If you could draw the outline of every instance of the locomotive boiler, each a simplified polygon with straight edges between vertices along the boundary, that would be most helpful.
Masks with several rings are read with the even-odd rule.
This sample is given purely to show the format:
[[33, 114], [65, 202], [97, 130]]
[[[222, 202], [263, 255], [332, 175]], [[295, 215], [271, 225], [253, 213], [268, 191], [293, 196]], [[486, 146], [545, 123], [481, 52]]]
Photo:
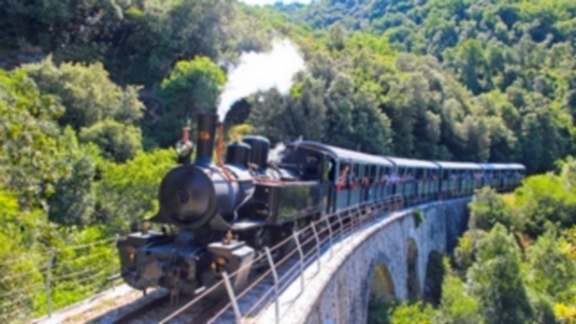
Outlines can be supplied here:
[[[240, 143], [232, 143], [227, 146], [226, 161], [213, 160], [218, 124], [218, 116], [214, 109], [198, 114], [195, 160], [191, 161], [194, 145], [190, 142], [187, 128], [183, 130], [183, 136], [177, 147], [179, 165], [171, 169], [162, 180], [158, 192], [159, 212], [148, 221], [162, 226], [162, 231], [153, 231], [143, 227], [142, 231], [132, 233], [120, 238], [117, 244], [121, 262], [121, 273], [125, 282], [134, 288], [144, 290], [149, 287], [163, 287], [176, 290], [185, 294], [192, 294], [220, 280], [222, 271], [232, 273], [241, 268], [245, 269], [231, 279], [235, 289], [245, 284], [251, 271], [257, 268], [257, 264], [248, 267], [265, 246], [272, 246], [290, 235], [299, 222], [311, 217], [319, 217], [324, 209], [325, 189], [320, 179], [303, 179], [298, 164], [268, 165], [269, 141], [261, 136], [246, 136]], [[219, 144], [222, 140], [222, 130], [219, 135]], [[288, 154], [288, 162], [295, 159]]]

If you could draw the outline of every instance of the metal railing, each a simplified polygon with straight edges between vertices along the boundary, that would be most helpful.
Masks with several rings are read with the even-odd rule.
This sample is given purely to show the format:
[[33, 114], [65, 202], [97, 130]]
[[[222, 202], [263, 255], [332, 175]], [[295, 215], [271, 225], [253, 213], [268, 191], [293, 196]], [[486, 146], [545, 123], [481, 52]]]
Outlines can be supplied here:
[[5, 259], [0, 261], [0, 270], [2, 274], [0, 278], [0, 323], [14, 323], [27, 322], [41, 316], [50, 317], [54, 309], [60, 309], [81, 301], [115, 285], [107, 279], [119, 270], [117, 251], [114, 238], [75, 246], [67, 246], [57, 249], [29, 251], [26, 256], [16, 259]]
[[[322, 268], [319, 259], [322, 249], [330, 247], [364, 224], [380, 214], [397, 209], [406, 204], [410, 205], [471, 195], [473, 190], [458, 191], [450, 190], [436, 193], [417, 194], [405, 198], [401, 195], [389, 196], [383, 201], [368, 203], [346, 208], [316, 221], [301, 229], [278, 244], [258, 255], [252, 263], [231, 274], [222, 273], [222, 280], [215, 285], [199, 294], [190, 302], [176, 312], [165, 319], [163, 323], [176, 317], [187, 309], [197, 304], [205, 297], [221, 289], [229, 296], [230, 302], [215, 318], [221, 316], [223, 312], [232, 309], [237, 320], [248, 316], [263, 308], [262, 304], [267, 297], [268, 303], [285, 289], [299, 275], [303, 291], [305, 286], [302, 274], [307, 266], [318, 259], [318, 269]], [[0, 278], [0, 323], [24, 322], [43, 316], [50, 317], [54, 309], [60, 309], [74, 304], [114, 286], [114, 278], [118, 279], [119, 261], [115, 237], [87, 244], [36, 252], [21, 258], [0, 260], [0, 270], [3, 274]], [[269, 269], [240, 292], [234, 292], [231, 283], [241, 270], [251, 267], [266, 258]], [[245, 304], [238, 304], [247, 294], [267, 278], [274, 283], [259, 300], [246, 309]], [[273, 255], [288, 244], [293, 244], [294, 248], [283, 259], [274, 261]], [[502, 188], [503, 192], [515, 187], [516, 183], [507, 188]], [[294, 259], [298, 261], [288, 266], [285, 265]], [[335, 252], [330, 248], [330, 258]]]
[[[317, 272], [322, 270], [321, 256], [325, 250], [329, 251], [331, 260], [334, 253], [333, 246], [379, 216], [392, 211], [400, 209], [404, 206], [404, 198], [400, 196], [393, 196], [383, 201], [371, 203], [365, 203], [345, 209], [312, 222], [307, 226], [298, 230], [273, 247], [267, 248], [250, 263], [230, 274], [223, 271], [221, 280], [170, 315], [163, 319], [160, 323], [167, 323], [181, 315], [199, 303], [208, 296], [224, 289], [229, 301], [220, 311], [208, 321], [211, 323], [220, 319], [226, 322], [241, 323], [243, 319], [252, 318], [274, 302], [276, 323], [280, 318], [280, 312], [279, 295], [295, 280], [300, 280], [300, 290], [305, 291], [305, 270], [316, 261]], [[259, 264], [266, 259], [266, 270], [251, 280], [248, 286], [235, 292], [232, 283], [233, 279], [246, 270]], [[276, 261], [273, 255], [282, 250], [289, 250]]]

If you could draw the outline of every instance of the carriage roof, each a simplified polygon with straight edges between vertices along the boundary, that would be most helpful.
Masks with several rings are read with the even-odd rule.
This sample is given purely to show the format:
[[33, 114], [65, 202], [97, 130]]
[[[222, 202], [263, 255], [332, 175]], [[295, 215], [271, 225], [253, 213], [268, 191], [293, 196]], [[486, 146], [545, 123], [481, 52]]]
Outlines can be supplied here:
[[350, 163], [367, 164], [379, 165], [386, 166], [393, 166], [392, 162], [382, 157], [378, 156], [354, 151], [324, 144], [312, 141], [301, 141], [292, 143], [289, 145], [296, 147], [300, 147], [313, 150], [317, 150], [325, 153], [331, 156], [337, 160]]
[[439, 169], [438, 165], [432, 162], [423, 160], [411, 159], [402, 158], [390, 157], [385, 157], [389, 160], [395, 164], [396, 166], [414, 168]]
[[475, 163], [467, 162], [461, 162], [439, 161], [435, 161], [442, 169], [463, 170], [481, 170], [482, 168], [479, 164]]
[[519, 164], [511, 163], [513, 164], [499, 163], [481, 163], [480, 165], [482, 166], [484, 170], [525, 170], [525, 168], [523, 165]]

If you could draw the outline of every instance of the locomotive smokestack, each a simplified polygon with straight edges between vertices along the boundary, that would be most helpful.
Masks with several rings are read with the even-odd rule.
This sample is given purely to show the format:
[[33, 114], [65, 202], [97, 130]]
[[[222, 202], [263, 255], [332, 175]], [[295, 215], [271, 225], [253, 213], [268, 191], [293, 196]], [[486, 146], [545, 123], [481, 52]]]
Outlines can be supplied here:
[[197, 148], [197, 156], [196, 154], [195, 164], [208, 165], [212, 163], [212, 157], [214, 149], [218, 116], [215, 109], [210, 109], [198, 114], [198, 125]]

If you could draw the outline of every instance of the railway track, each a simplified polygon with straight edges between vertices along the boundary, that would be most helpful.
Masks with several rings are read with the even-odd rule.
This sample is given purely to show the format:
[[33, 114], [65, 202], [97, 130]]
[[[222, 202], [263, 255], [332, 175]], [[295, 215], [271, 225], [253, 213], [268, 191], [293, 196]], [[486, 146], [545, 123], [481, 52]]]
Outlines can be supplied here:
[[[170, 305], [169, 295], [167, 292], [155, 299], [148, 301], [129, 311], [115, 318], [112, 322], [114, 324], [132, 324], [159, 323], [166, 318], [177, 311], [193, 299], [192, 297], [184, 298], [181, 295], [179, 304], [174, 305]], [[184, 324], [233, 323], [235, 319], [234, 311], [229, 307], [229, 298], [216, 303], [202, 300], [172, 319], [166, 322], [172, 324]], [[245, 288], [238, 293], [238, 297], [250, 289], [250, 293], [245, 295], [238, 299], [241, 312], [246, 312], [250, 310], [255, 314], [259, 312], [274, 296], [273, 294], [267, 294], [274, 286], [274, 281], [271, 274], [270, 268], [262, 273], [257, 273], [250, 278]], [[284, 278], [287, 284], [292, 281], [286, 274], [292, 273], [298, 275], [298, 269], [299, 256], [295, 247], [283, 260], [281, 265], [276, 268], [278, 277]], [[253, 307], [257, 298], [261, 299], [262, 296], [266, 297], [260, 301], [260, 307]], [[305, 250], [309, 252], [314, 252], [313, 248], [308, 247]]]
[[[191, 300], [191, 297], [186, 298], [180, 297], [180, 301], [176, 304], [170, 305], [170, 295], [166, 292], [161, 296], [143, 303], [137, 307], [132, 309], [117, 316], [113, 320], [91, 321], [95, 323], [118, 324], [139, 324], [158, 323], [175, 311], [183, 305]], [[227, 301], [218, 303], [211, 303], [207, 301], [202, 301], [181, 314], [177, 319], [170, 321], [170, 323], [178, 324], [180, 323], [185, 324], [193, 323], [203, 324], [208, 322], [221, 308], [225, 306]]]
[[[309, 234], [299, 245], [301, 249], [294, 247], [281, 259], [274, 262], [274, 268], [268, 266], [252, 275], [244, 288], [235, 294], [239, 312], [246, 318], [254, 317], [275, 300], [276, 292], [280, 293], [295, 280], [298, 280], [301, 270], [316, 262], [317, 258], [331, 247], [330, 243], [335, 244], [375, 218], [368, 215], [353, 218], [357, 220], [343, 224], [342, 232], [333, 233], [330, 240], [329, 231], [327, 227], [313, 235], [311, 229]], [[113, 323], [127, 323], [131, 324], [152, 323], [168, 323], [173, 324], [186, 323], [203, 324], [208, 323], [212, 324], [231, 323], [235, 322], [236, 315], [228, 297], [216, 303], [208, 301], [202, 298], [196, 301], [189, 297], [180, 296], [180, 302], [176, 305], [170, 305], [168, 292], [161, 297], [143, 304], [115, 319]], [[339, 220], [335, 220], [329, 225], [336, 225]]]

